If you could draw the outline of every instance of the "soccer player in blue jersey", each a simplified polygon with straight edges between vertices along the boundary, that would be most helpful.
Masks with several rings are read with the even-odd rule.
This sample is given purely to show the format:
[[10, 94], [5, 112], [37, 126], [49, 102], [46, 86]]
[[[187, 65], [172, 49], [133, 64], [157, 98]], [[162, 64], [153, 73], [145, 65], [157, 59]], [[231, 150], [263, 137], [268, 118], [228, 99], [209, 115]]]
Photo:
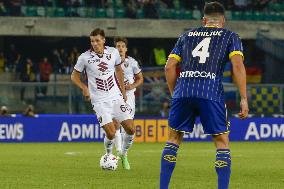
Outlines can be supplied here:
[[[228, 189], [231, 171], [231, 159], [229, 147], [229, 123], [227, 119], [222, 82], [222, 76], [226, 62], [231, 61], [233, 66], [233, 75], [241, 97], [239, 117], [242, 119], [246, 118], [248, 114], [248, 107], [246, 89], [246, 74], [243, 62], [243, 49], [241, 41], [237, 34], [224, 28], [225, 18], [224, 16], [225, 12], [223, 5], [217, 2], [212, 2], [205, 5], [203, 21], [204, 26], [190, 30], [181, 35], [170, 55], [166, 64], [165, 71], [167, 82], [172, 98], [169, 120], [169, 137], [162, 154], [160, 176], [160, 189], [168, 189], [169, 184], [177, 159], [177, 152], [182, 141], [184, 132], [192, 132], [194, 126], [195, 118], [199, 116], [204, 129], [204, 133], [212, 135], [216, 150], [216, 155], [215, 168], [218, 178], [218, 189]], [[180, 74], [177, 76], [176, 69], [178, 63], [180, 68]]]

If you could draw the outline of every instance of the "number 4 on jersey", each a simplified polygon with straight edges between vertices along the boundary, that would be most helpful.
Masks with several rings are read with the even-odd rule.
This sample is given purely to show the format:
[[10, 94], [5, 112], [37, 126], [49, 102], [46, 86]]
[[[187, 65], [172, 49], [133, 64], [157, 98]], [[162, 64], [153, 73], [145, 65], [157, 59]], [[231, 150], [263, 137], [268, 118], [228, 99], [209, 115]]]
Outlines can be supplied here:
[[195, 48], [192, 52], [193, 57], [197, 57], [198, 55], [199, 59], [199, 63], [205, 63], [207, 58], [209, 57], [209, 53], [208, 51], [211, 39], [212, 38], [208, 37], [204, 39], [195, 47]]

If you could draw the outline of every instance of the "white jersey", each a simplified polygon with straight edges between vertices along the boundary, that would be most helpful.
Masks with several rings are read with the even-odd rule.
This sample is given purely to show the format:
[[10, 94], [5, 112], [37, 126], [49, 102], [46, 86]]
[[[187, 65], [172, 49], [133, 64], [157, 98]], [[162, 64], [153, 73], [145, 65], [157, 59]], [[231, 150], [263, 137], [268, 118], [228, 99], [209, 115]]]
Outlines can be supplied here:
[[[125, 85], [129, 84], [133, 84], [135, 80], [135, 75], [140, 73], [141, 72], [141, 68], [139, 66], [138, 62], [133, 58], [129, 56], [127, 56], [124, 61], [125, 62], [122, 62], [121, 68], [123, 69], [124, 73], [124, 83]], [[131, 90], [126, 90], [126, 95], [128, 96], [130, 95], [134, 95], [136, 88], [135, 88]]]
[[85, 52], [80, 55], [74, 68], [76, 70], [80, 72], [85, 71], [87, 75], [88, 81], [88, 87], [92, 104], [95, 103], [106, 102], [112, 100], [122, 99], [121, 90], [120, 92], [115, 75], [115, 66], [120, 65], [121, 63], [121, 59], [118, 50], [112, 47], [108, 47], [106, 46], [102, 55], [98, 54], [91, 50]]

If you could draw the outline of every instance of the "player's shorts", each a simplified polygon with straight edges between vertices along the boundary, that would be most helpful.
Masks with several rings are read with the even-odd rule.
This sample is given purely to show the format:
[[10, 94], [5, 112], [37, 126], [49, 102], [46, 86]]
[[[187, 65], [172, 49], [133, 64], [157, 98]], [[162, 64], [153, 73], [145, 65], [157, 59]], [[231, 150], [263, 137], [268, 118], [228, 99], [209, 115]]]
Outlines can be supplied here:
[[230, 125], [227, 116], [227, 111], [224, 102], [218, 102], [210, 100], [199, 98], [173, 98], [171, 104], [170, 112], [169, 117], [169, 126], [173, 129], [178, 131], [187, 132], [192, 132], [194, 127], [195, 120], [197, 116], [200, 116], [200, 120], [203, 126], [204, 134], [217, 135], [227, 133], [229, 132], [229, 127]]
[[135, 115], [135, 95], [127, 95], [127, 100], [126, 103], [130, 106], [131, 110], [132, 108], [131, 115], [133, 119]]
[[93, 110], [94, 110], [101, 127], [109, 123], [110, 123], [115, 119], [121, 122], [125, 120], [132, 119], [131, 111], [132, 111], [128, 104], [125, 103], [123, 99], [120, 99], [116, 100], [111, 100], [107, 102], [98, 103], [94, 103], [93, 106]]

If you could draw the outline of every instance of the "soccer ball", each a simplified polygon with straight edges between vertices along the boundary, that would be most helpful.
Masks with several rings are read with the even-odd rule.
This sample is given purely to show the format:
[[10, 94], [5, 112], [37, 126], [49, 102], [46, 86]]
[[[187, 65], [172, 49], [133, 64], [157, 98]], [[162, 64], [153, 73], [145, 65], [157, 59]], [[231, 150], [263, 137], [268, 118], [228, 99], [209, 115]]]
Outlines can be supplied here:
[[117, 157], [111, 154], [106, 154], [102, 156], [100, 160], [100, 167], [104, 170], [111, 170], [113, 171], [117, 169], [118, 165], [118, 161]]

